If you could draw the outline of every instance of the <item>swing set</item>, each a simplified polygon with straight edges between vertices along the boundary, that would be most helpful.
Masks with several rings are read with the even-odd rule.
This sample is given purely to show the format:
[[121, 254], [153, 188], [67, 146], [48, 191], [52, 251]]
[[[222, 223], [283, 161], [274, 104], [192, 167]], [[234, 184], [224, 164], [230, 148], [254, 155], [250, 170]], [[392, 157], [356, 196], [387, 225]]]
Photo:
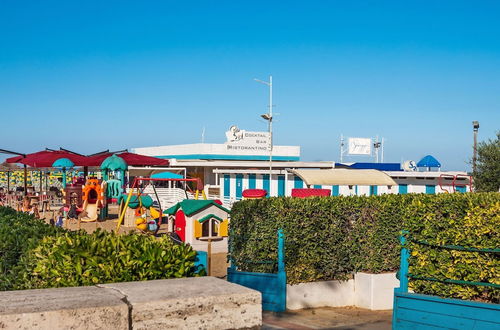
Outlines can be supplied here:
[[[194, 195], [194, 199], [198, 200], [201, 193], [201, 197], [206, 200], [207, 199], [201, 179], [197, 178], [150, 178], [136, 177], [134, 180], [126, 199], [125, 203], [121, 209], [120, 214], [115, 232], [118, 233], [120, 229], [122, 223], [124, 219], [127, 208], [131, 202], [133, 195], [134, 197], [134, 201], [137, 201], [142, 206], [141, 197], [144, 193], [145, 185], [141, 188], [139, 186], [143, 184], [144, 181], [153, 183], [153, 182], [157, 181], [184, 182], [196, 182], [196, 189]], [[160, 210], [158, 219], [157, 228], [155, 232], [157, 232], [159, 228], [162, 221], [162, 216], [163, 210], [161, 204], [161, 202], [154, 184], [151, 184]], [[187, 184], [184, 191], [187, 199], [189, 199], [186, 191], [188, 188]]]

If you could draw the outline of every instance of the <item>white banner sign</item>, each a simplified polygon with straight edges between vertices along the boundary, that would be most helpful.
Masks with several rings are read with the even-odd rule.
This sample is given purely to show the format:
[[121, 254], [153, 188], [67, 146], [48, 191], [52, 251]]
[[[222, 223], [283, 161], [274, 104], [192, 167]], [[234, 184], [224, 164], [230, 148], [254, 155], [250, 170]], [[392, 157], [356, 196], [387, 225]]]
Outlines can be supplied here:
[[253, 132], [241, 130], [236, 126], [231, 126], [229, 130], [226, 134], [227, 141], [226, 142], [227, 150], [237, 150], [260, 151], [268, 151], [270, 147], [270, 141], [268, 132]]
[[371, 155], [371, 151], [372, 143], [370, 138], [349, 138], [348, 141], [348, 154], [355, 155]]

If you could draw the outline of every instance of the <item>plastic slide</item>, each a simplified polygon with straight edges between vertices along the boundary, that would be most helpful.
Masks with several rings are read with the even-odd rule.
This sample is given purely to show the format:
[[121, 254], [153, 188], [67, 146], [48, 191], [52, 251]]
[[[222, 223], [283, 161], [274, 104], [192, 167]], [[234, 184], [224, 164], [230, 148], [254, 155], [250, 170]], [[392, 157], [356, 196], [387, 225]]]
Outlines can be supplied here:
[[89, 203], [86, 201], [83, 206], [83, 211], [85, 214], [85, 216], [81, 218], [81, 221], [86, 222], [92, 222], [97, 220], [98, 218], [98, 210], [97, 203]]
[[83, 206], [83, 216], [80, 221], [86, 222], [90, 222], [97, 221], [99, 214], [99, 205], [103, 206], [104, 198], [105, 185], [101, 185], [97, 179], [88, 179], [85, 185], [82, 190], [83, 192], [82, 200], [84, 201]]

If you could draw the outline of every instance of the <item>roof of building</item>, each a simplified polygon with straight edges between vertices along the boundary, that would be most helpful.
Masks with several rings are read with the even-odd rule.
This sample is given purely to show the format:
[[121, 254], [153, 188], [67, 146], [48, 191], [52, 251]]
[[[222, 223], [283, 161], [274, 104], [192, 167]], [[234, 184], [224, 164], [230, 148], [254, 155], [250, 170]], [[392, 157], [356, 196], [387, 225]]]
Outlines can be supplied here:
[[192, 200], [186, 199], [176, 204], [168, 209], [164, 211], [164, 214], [173, 215], [181, 208], [185, 214], [185, 215], [189, 216], [206, 208], [213, 205], [226, 212], [230, 214], [230, 211], [217, 203], [213, 200]]
[[349, 164], [335, 163], [335, 167], [338, 168], [342, 168], [363, 169], [374, 169], [382, 171], [402, 171], [401, 164], [399, 163], [383, 163], [363, 162], [356, 162], [358, 163]]
[[417, 167], [441, 167], [441, 165], [439, 161], [434, 157], [432, 155], [428, 155], [424, 157], [417, 163]]

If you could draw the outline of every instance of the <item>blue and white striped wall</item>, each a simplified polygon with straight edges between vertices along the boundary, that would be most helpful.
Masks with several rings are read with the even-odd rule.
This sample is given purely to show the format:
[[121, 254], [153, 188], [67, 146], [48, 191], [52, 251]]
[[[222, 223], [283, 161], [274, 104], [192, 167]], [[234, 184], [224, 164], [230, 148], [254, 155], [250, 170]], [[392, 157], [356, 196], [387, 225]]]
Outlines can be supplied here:
[[[219, 175], [219, 184], [221, 188], [221, 197], [225, 200], [238, 200], [242, 199], [242, 192], [246, 189], [264, 189], [268, 191], [272, 197], [279, 196], [291, 196], [292, 188], [308, 188], [299, 177], [292, 174], [273, 174], [270, 181], [269, 174], [255, 173], [256, 174], [248, 173], [223, 173]], [[344, 195], [342, 196], [357, 195], [359, 196], [364, 195], [368, 196], [372, 195], [391, 194], [421, 193], [434, 194], [443, 192], [434, 180], [430, 182], [414, 183], [405, 183], [401, 182], [399, 185], [390, 187], [386, 186], [337, 186], [315, 185], [310, 188], [330, 189], [333, 196]], [[463, 187], [456, 190], [464, 193], [468, 188]]]

